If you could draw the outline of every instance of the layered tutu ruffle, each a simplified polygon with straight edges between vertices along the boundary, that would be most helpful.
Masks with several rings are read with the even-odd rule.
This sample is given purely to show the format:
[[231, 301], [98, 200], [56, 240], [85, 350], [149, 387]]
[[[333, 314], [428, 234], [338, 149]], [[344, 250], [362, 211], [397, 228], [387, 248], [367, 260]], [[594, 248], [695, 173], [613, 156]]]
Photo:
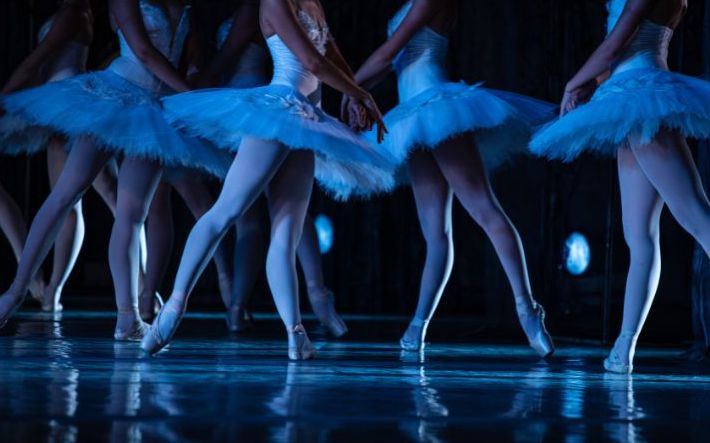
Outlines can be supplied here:
[[[470, 86], [463, 83], [443, 83], [430, 88], [397, 106], [385, 116], [385, 122], [389, 130], [383, 146], [401, 163], [406, 161], [412, 151], [416, 149], [436, 149], [442, 142], [468, 132], [473, 132], [481, 155], [487, 168], [495, 168], [506, 162], [513, 156], [525, 152], [529, 138], [537, 125], [541, 125], [551, 118], [554, 106], [544, 102], [516, 94], [484, 88], [479, 85]], [[372, 140], [376, 135], [370, 132], [367, 137]]]
[[337, 199], [345, 199], [354, 195], [364, 196], [390, 190], [393, 186], [392, 170], [393, 160], [338, 121], [328, 115], [298, 92], [287, 86], [269, 85], [251, 89], [236, 89], [226, 88], [196, 91], [167, 97], [163, 100], [166, 118], [173, 124], [191, 136], [208, 140], [225, 150], [237, 152], [242, 138], [247, 137], [277, 141], [292, 149], [304, 149], [313, 151], [316, 155], [316, 180]]
[[52, 131], [39, 127], [34, 126], [29, 126], [26, 120], [19, 118], [14, 115], [6, 115], [0, 119], [0, 154], [9, 155], [22, 155], [26, 154], [31, 155], [42, 152], [47, 148]]
[[641, 143], [651, 142], [661, 128], [676, 130], [686, 137], [698, 139], [710, 139], [710, 82], [654, 68], [640, 68], [617, 73], [600, 86], [590, 101], [541, 129], [529, 144], [533, 153], [550, 158], [570, 161], [585, 151], [613, 156], [630, 136], [639, 137]]
[[[118, 154], [158, 161], [166, 167], [183, 167], [202, 170], [220, 177], [225, 176], [231, 161], [230, 156], [202, 141], [186, 137], [167, 123], [163, 115], [158, 94], [137, 86], [109, 70], [86, 74], [23, 91], [2, 98], [2, 105], [10, 118], [11, 128], [27, 131], [42, 131], [46, 134], [57, 133], [72, 139], [82, 136], [90, 136], [95, 139], [99, 148]], [[0, 132], [0, 140], [9, 135], [10, 141], [18, 131], [5, 132]]]

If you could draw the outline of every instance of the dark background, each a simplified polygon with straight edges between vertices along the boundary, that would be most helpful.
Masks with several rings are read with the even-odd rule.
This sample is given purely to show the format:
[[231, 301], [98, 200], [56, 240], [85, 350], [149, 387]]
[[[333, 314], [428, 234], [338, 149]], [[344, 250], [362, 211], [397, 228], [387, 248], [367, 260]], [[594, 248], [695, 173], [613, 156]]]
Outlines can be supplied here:
[[[622, 237], [614, 160], [585, 157], [568, 166], [525, 157], [493, 177], [495, 190], [524, 239], [535, 296], [547, 307], [550, 329], [556, 334], [582, 338], [600, 339], [618, 329], [628, 255]], [[485, 81], [487, 85], [557, 102], [565, 83], [604, 36], [606, 15], [603, 0], [461, 0], [461, 19], [453, 38], [450, 65], [453, 78], [471, 82]], [[312, 214], [327, 214], [335, 225], [335, 248], [323, 258], [327, 282], [336, 294], [340, 310], [350, 313], [389, 315], [411, 314], [414, 309], [425, 246], [417, 224], [411, 191], [402, 188], [390, 196], [367, 202], [335, 203], [317, 192], [311, 205]], [[456, 264], [438, 315], [479, 317], [496, 334], [517, 334], [510, 289], [494, 252], [481, 230], [456, 206], [454, 220]], [[656, 303], [644, 339], [661, 342], [676, 342], [690, 338], [690, 294], [692, 242], [666, 212], [662, 226], [663, 275]], [[66, 288], [66, 307], [111, 307], [112, 289], [107, 264], [107, 247], [111, 216], [91, 191], [84, 200], [87, 234], [82, 256]], [[384, 40], [387, 21], [404, 1], [395, 0], [322, 0], [333, 32], [347, 58], [356, 67]], [[57, 6], [54, 0], [0, 0], [0, 80], [4, 81], [35, 43], [36, 30]], [[689, 13], [674, 37], [670, 60], [672, 69], [691, 75], [702, 75], [710, 65], [710, 15], [705, 0], [691, 0]], [[44, 155], [29, 158], [1, 158], [0, 179], [31, 218], [48, 193]], [[582, 277], [572, 277], [562, 267], [562, 249], [567, 234], [579, 230], [589, 238], [592, 250], [591, 268]], [[89, 66], [94, 68], [115, 50], [115, 41], [106, 21], [105, 2], [95, 1], [97, 32]], [[211, 268], [201, 281], [193, 305], [196, 309], [220, 309], [214, 273]], [[176, 206], [177, 250], [163, 292], [168, 293], [181, 245], [193, 222], [183, 205]], [[218, 22], [222, 1], [194, 0], [197, 20], [205, 24]], [[9, 285], [16, 265], [7, 242], [0, 240], [0, 287]], [[393, 76], [374, 91], [383, 108], [388, 109], [397, 101]], [[256, 309], [273, 309], [263, 278], [253, 302]], [[324, 105], [333, 112], [340, 100], [336, 93], [327, 93]]]

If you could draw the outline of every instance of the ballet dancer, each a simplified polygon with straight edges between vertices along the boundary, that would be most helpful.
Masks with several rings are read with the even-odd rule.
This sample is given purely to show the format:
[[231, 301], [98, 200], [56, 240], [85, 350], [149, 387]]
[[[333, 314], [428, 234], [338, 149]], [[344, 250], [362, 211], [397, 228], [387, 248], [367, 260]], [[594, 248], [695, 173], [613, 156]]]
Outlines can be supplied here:
[[0, 326], [4, 325], [24, 300], [28, 284], [42, 262], [73, 205], [78, 201], [104, 165], [117, 154], [123, 157], [118, 177], [117, 208], [109, 246], [109, 262], [114, 284], [117, 307], [116, 340], [139, 340], [146, 329], [139, 317], [137, 302], [139, 271], [139, 239], [150, 201], [160, 177], [161, 167], [199, 167], [218, 175], [224, 174], [225, 157], [205, 143], [183, 137], [164, 120], [158, 99], [163, 95], [175, 91], [186, 91], [190, 88], [175, 68], [181, 56], [189, 25], [186, 8], [178, 0], [110, 0], [109, 9], [120, 42], [121, 54], [106, 70], [74, 77], [17, 93], [3, 98], [2, 105], [10, 117], [24, 119], [28, 127], [48, 128], [73, 139], [66, 166], [57, 183], [33, 221], [14, 280], [8, 291], [0, 297]]
[[[88, 52], [93, 36], [93, 17], [89, 1], [64, 0], [55, 14], [40, 28], [37, 47], [17, 68], [3, 88], [1, 94], [6, 95], [37, 84], [57, 82], [85, 72]], [[40, 302], [43, 311], [62, 311], [61, 298], [63, 288], [77, 260], [84, 238], [84, 221], [80, 199], [72, 208], [55, 242], [52, 272], [48, 284], [44, 282], [43, 271], [39, 270], [29, 285], [31, 295]], [[67, 159], [66, 140], [47, 131], [36, 129], [29, 130], [23, 127], [23, 121], [9, 116], [0, 120], [0, 153], [9, 155], [34, 154], [46, 149], [50, 186], [55, 185]], [[25, 222], [18, 206], [6, 190], [0, 185], [0, 227], [8, 239], [18, 261], [27, 235]], [[115, 214], [117, 165], [113, 162], [102, 169], [92, 184], [111, 212]]]
[[[522, 243], [516, 230], [497, 200], [488, 178], [487, 167], [499, 165], [514, 153], [525, 149], [534, 124], [541, 123], [552, 110], [549, 104], [515, 94], [451, 82], [445, 68], [449, 37], [457, 9], [454, 0], [414, 0], [406, 3], [389, 24], [389, 39], [372, 54], [354, 76], [359, 84], [371, 88], [394, 66], [397, 73], [400, 104], [385, 116], [385, 123], [390, 130], [385, 146], [401, 162], [406, 162], [422, 231], [426, 240], [427, 250], [416, 313], [400, 341], [401, 348], [408, 351], [424, 350], [427, 328], [441, 299], [453, 265], [453, 246], [451, 218], [453, 196], [457, 197], [472, 219], [480, 225], [493, 243], [513, 290], [519, 320], [532, 348], [544, 358], [554, 352], [553, 342], [544, 325], [545, 311], [533, 298]], [[342, 107], [343, 119], [349, 114], [353, 125], [358, 126], [357, 112], [349, 112], [351, 102], [345, 96]]]
[[[604, 365], [606, 371], [631, 374], [637, 341], [649, 311], [658, 286], [661, 262], [659, 240], [660, 216], [665, 203], [679, 223], [710, 253], [710, 206], [686, 141], [687, 137], [710, 138], [710, 83], [670, 72], [667, 65], [668, 45], [687, 8], [687, 0], [613, 0], [608, 3], [608, 36], [566, 86], [559, 119], [541, 130], [531, 142], [531, 151], [546, 157], [570, 161], [585, 151], [608, 155], [616, 155], [621, 195], [624, 234], [631, 256], [626, 286], [623, 319], [620, 333]], [[597, 90], [597, 78], [610, 72], [611, 76]]]
[[[225, 86], [240, 89], [268, 85], [268, 66], [271, 62], [259, 29], [259, 1], [242, 1], [231, 18], [224, 21], [220, 26], [217, 33], [218, 52], [208, 67], [200, 72], [199, 84], [206, 87], [220, 83]], [[237, 239], [234, 258], [235, 270], [231, 299], [226, 318], [229, 331], [233, 333], [245, 332], [252, 327], [252, 317], [247, 308], [259, 271], [263, 265], [268, 246], [262, 241], [261, 213], [266, 210], [260, 198], [237, 222]], [[296, 253], [306, 282], [308, 298], [314, 313], [330, 335], [338, 339], [349, 331], [345, 323], [335, 310], [334, 295], [325, 284], [316, 230], [312, 217], [307, 213], [303, 229], [303, 236]]]
[[[219, 52], [208, 65], [202, 67], [201, 47], [196, 50], [191, 62], [191, 82], [199, 88], [212, 87], [227, 83], [229, 87], [242, 88], [261, 86], [268, 83], [267, 73], [268, 55], [260, 40], [258, 25], [258, 1], [244, 1], [237, 4], [231, 17], [221, 23], [216, 33]], [[171, 199], [172, 189], [176, 190], [197, 220], [214, 204], [214, 199], [197, 173], [181, 170], [168, 172], [156, 191], [149, 214], [147, 225], [150, 254], [148, 258], [145, 285], [139, 301], [141, 316], [144, 320], [153, 320], [156, 298], [150, 294], [156, 294], [159, 286], [165, 275], [173, 247], [174, 231]], [[233, 332], [233, 325], [239, 320], [232, 320], [232, 283], [234, 279], [233, 252], [224, 240], [215, 252], [214, 261], [217, 268], [221, 298], [227, 310], [227, 327]], [[232, 23], [239, 25], [232, 29]]]
[[317, 106], [321, 81], [357, 99], [370, 119], [378, 124], [380, 138], [386, 132], [379, 111], [371, 95], [354, 83], [346, 64], [329, 32], [320, 3], [316, 0], [262, 0], [260, 4], [260, 26], [274, 61], [274, 77], [268, 86], [250, 89], [225, 88], [182, 94], [163, 100], [168, 119], [191, 134], [208, 139], [230, 151], [238, 151], [216, 204], [199, 221], [189, 236], [177, 275], [172, 295], [158, 315], [142, 343], [142, 348], [149, 353], [157, 352], [168, 344], [185, 312], [189, 294], [213, 250], [227, 231], [266, 189], [271, 219], [271, 240], [266, 262], [267, 276], [278, 309], [288, 334], [288, 357], [294, 360], [313, 358], [315, 351], [302, 325], [298, 301], [298, 285], [295, 265], [296, 253], [311, 193], [314, 173], [321, 184], [339, 198], [346, 198], [356, 191], [364, 193], [389, 189], [392, 184], [391, 159], [382, 154], [342, 124], [326, 114]]

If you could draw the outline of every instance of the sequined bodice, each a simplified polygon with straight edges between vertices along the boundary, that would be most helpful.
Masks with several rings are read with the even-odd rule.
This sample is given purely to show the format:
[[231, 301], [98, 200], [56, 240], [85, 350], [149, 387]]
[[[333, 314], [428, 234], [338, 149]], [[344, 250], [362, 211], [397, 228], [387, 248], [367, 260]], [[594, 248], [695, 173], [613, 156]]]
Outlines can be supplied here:
[[[669, 44], [673, 36], [673, 30], [666, 26], [659, 25], [648, 20], [644, 20], [616, 63], [613, 68], [614, 72], [620, 72], [638, 68], [654, 68], [668, 70], [667, 61]], [[611, 0], [607, 6], [609, 14], [607, 29], [608, 34], [612, 31], [622, 14], [626, 0]]]
[[[42, 69], [43, 76], [48, 81], [55, 81], [69, 77], [85, 71], [89, 49], [88, 45], [73, 41], [64, 44], [62, 47], [46, 65]], [[38, 42], [44, 40], [51, 29], [53, 25], [53, 18], [50, 18], [41, 28], [38, 35]]]
[[[250, 42], [240, 56], [229, 78], [225, 79], [225, 83], [230, 86], [237, 87], [244, 85], [251, 85], [255, 83], [263, 83], [263, 79], [266, 78], [266, 73], [269, 61], [265, 48], [253, 42]], [[229, 19], [222, 23], [217, 32], [217, 46], [221, 49], [224, 45], [233, 25], [233, 19]]]
[[[278, 35], [274, 34], [266, 40], [274, 63], [274, 74], [271, 84], [288, 86], [294, 88], [307, 98], [320, 89], [320, 83], [317, 77], [306, 69], [298, 58], [285, 44]], [[321, 54], [325, 54], [329, 36], [329, 30], [327, 26], [322, 26], [314, 19], [303, 11], [299, 10], [298, 15], [299, 21], [316, 48]]]
[[[394, 64], [398, 77], [398, 84], [400, 101], [405, 101], [436, 85], [449, 80], [445, 65], [449, 42], [447, 38], [428, 27], [424, 27], [414, 35], [397, 56]], [[389, 24], [388, 33], [390, 37], [398, 28], [411, 9], [413, 3], [409, 1], [393, 18]]]
[[[189, 30], [188, 7], [184, 10], [174, 32], [170, 18], [162, 8], [145, 0], [140, 0], [139, 4], [144, 24], [149, 38], [154, 47], [172, 63], [176, 68], [181, 58], [185, 40]], [[130, 81], [148, 89], [157, 90], [165, 89], [163, 83], [150, 72], [133, 52], [120, 29], [117, 31], [120, 47], [120, 56], [111, 64], [110, 69]]]

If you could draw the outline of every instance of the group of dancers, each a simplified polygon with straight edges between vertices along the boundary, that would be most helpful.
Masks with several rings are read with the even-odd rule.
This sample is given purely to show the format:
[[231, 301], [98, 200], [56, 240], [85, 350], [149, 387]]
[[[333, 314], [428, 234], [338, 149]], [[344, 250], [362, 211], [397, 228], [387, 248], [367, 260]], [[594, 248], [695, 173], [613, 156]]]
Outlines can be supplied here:
[[[61, 310], [60, 293], [78, 253], [83, 230], [80, 199], [92, 183], [115, 215], [108, 254], [117, 305], [116, 340], [140, 340], [142, 349], [153, 355], [169, 344], [186, 311], [189, 295], [211, 258], [216, 262], [230, 330], [239, 331], [249, 326], [247, 302], [256, 271], [265, 263], [268, 282], [288, 335], [288, 357], [296, 361], [316, 355], [300, 319], [296, 258], [302, 263], [313, 311], [334, 337], [344, 336], [348, 328], [334, 309], [333, 295], [324, 285], [312, 220], [307, 215], [314, 180], [335, 198], [367, 197], [391, 191], [396, 185], [411, 185], [427, 249], [416, 312], [400, 341], [403, 350], [422, 351], [427, 330], [454, 265], [451, 214], [454, 195], [492, 242], [511, 286], [520, 323], [532, 348], [543, 358], [555, 352], [552, 339], [545, 327], [545, 310], [533, 298], [522, 241], [491, 188], [487, 172], [526, 150], [548, 158], [570, 161], [586, 150], [617, 157], [621, 186], [624, 232], [631, 254], [621, 332], [603, 366], [610, 372], [630, 373], [637, 341], [656, 291], [660, 273], [659, 216], [665, 203], [682, 226], [710, 253], [710, 207], [685, 138], [710, 139], [710, 83], [669, 72], [666, 61], [669, 43], [687, 8], [687, 0], [610, 0], [608, 35], [566, 87], [558, 118], [552, 104], [515, 94], [450, 81], [445, 66], [450, 34], [458, 16], [456, 0], [409, 0], [389, 23], [388, 38], [354, 73], [339, 51], [318, 0], [245, 0], [235, 2], [233, 15], [217, 31], [218, 53], [207, 63], [198, 56], [188, 8], [179, 0], [108, 0], [111, 21], [120, 42], [120, 54], [105, 70], [85, 73], [87, 53], [92, 39], [92, 15], [89, 0], [66, 0], [41, 34], [40, 43], [7, 83], [0, 98], [0, 143], [4, 154], [35, 153], [47, 147], [52, 190], [25, 236], [21, 217], [10, 197], [2, 192], [1, 224], [19, 260], [12, 286], [0, 297], [0, 327], [14, 314], [30, 291], [46, 310]], [[170, 296], [164, 304], [154, 294], [164, 274], [172, 237], [169, 201], [171, 187], [177, 189], [198, 220], [187, 240]], [[394, 69], [398, 77], [399, 105], [383, 117], [369, 90]], [[322, 83], [343, 93], [339, 120], [325, 113], [320, 107]], [[269, 249], [260, 244], [260, 216], [266, 206], [271, 221]], [[54, 273], [46, 284], [38, 270], [54, 244]], [[204, 182], [208, 174], [223, 180], [220, 196], [213, 201]], [[238, 227], [234, 256], [222, 240], [234, 224]], [[268, 80], [270, 54], [274, 74]]]

